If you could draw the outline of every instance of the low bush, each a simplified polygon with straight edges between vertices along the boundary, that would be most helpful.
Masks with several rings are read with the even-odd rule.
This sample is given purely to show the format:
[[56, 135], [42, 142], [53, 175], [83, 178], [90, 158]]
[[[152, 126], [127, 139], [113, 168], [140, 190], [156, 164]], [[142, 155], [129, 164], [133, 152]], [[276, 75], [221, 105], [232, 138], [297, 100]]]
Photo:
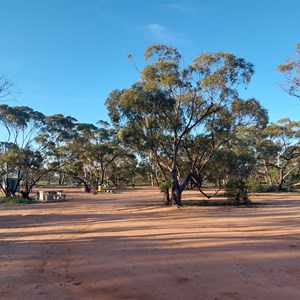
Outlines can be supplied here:
[[16, 205], [19, 204], [32, 204], [34, 201], [20, 197], [8, 197], [0, 199], [0, 204]]
[[224, 195], [230, 200], [232, 200], [236, 202], [237, 204], [242, 203], [250, 203], [250, 201], [248, 197], [248, 192], [246, 183], [243, 179], [239, 178], [237, 179], [230, 179], [227, 183], [225, 187], [225, 193]]

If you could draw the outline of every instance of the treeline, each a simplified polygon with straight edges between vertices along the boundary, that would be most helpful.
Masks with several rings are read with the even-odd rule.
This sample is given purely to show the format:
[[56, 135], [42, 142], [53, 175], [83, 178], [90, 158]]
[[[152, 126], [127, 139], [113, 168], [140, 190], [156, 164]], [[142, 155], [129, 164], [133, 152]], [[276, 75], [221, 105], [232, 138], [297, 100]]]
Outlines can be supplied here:
[[[96, 190], [98, 185], [108, 180], [116, 186], [121, 186], [130, 183], [139, 170], [137, 159], [119, 140], [115, 129], [109, 127], [106, 122], [100, 122], [96, 125], [79, 123], [75, 118], [59, 114], [47, 116], [28, 107], [17, 106], [13, 107], [2, 104], [0, 108], [0, 124], [6, 129], [5, 140], [0, 142], [0, 174], [2, 178], [1, 187], [6, 196], [14, 195], [22, 184], [23, 192], [29, 193], [36, 184], [43, 182], [51, 182], [56, 185], [67, 184], [80, 184], [85, 187], [86, 191]], [[13, 187], [7, 182], [12, 179], [15, 179]]]
[[256, 99], [241, 99], [238, 92], [241, 87], [246, 87], [254, 72], [253, 65], [231, 54], [221, 52], [203, 54], [194, 59], [190, 65], [184, 66], [180, 53], [174, 48], [163, 45], [152, 45], [145, 50], [145, 57], [148, 63], [141, 72], [141, 79], [129, 88], [111, 92], [106, 102], [112, 124], [101, 121], [96, 124], [82, 124], [70, 116], [57, 115], [47, 116], [28, 107], [12, 107], [5, 104], [0, 105], [0, 123], [5, 130], [0, 130], [3, 138], [0, 144], [0, 175], [2, 179], [2, 189], [7, 196], [15, 193], [16, 189], [10, 189], [6, 179], [13, 175], [17, 181], [16, 188], [21, 184], [28, 194], [39, 181], [55, 176], [58, 184], [71, 182], [83, 185], [87, 191], [96, 190], [98, 185], [109, 182], [118, 187], [148, 180], [157, 185], [164, 184], [167, 204], [174, 203], [181, 205], [181, 194], [188, 187], [196, 188], [205, 195], [202, 189], [204, 183], [211, 183], [220, 189], [226, 187], [247, 193], [247, 191], [292, 190], [296, 187], [300, 180], [300, 122], [283, 119], [275, 123], [269, 123], [267, 112]]

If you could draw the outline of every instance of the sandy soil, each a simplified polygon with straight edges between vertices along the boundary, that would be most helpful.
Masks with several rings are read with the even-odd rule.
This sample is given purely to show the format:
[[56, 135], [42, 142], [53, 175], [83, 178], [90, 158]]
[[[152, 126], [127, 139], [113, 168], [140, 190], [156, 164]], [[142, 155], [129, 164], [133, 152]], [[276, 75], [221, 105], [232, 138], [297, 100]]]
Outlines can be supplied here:
[[[73, 190], [67, 191], [68, 202], [12, 206], [0, 206], [0, 299], [132, 299], [206, 299], [210, 300], [242, 299], [266, 299], [279, 300], [300, 299], [300, 195], [273, 194], [267, 198], [256, 197], [255, 201], [263, 201], [266, 205], [248, 208], [230, 207], [193, 207], [179, 208], [162, 206], [162, 195], [154, 188], [138, 188], [121, 191], [116, 194], [87, 195]], [[196, 199], [196, 192], [186, 192], [185, 199]]]

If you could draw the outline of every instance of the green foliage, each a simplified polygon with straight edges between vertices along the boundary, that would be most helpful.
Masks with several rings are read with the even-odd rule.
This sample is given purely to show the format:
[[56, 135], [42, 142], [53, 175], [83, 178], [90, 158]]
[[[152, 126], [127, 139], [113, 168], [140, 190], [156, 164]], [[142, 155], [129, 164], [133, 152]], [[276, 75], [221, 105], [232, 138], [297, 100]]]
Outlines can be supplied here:
[[229, 179], [225, 187], [225, 196], [233, 200], [238, 203], [248, 203], [250, 202], [248, 196], [247, 186], [245, 181], [241, 178], [239, 178]]
[[134, 155], [133, 155], [129, 153], [124, 153], [119, 157], [118, 157], [112, 162], [107, 170], [106, 174], [107, 176], [114, 186], [118, 188], [130, 185], [135, 182], [135, 176], [136, 176], [138, 172], [137, 161]]
[[265, 192], [267, 191], [267, 187], [266, 185], [261, 183], [261, 181], [257, 178], [253, 176], [254, 177], [250, 177], [247, 181], [247, 188], [249, 193], [254, 193]]
[[[103, 184], [107, 178], [116, 186], [123, 185], [123, 178], [129, 178], [133, 172], [129, 173], [129, 169], [132, 171], [126, 158], [131, 155], [123, 147], [115, 129], [111, 128], [107, 122], [101, 121], [96, 123], [102, 127], [98, 127], [91, 124], [77, 124], [76, 129], [76, 134], [70, 142], [66, 145], [68, 150], [72, 155], [73, 159], [65, 165], [64, 169], [65, 173], [73, 177], [77, 181], [81, 182], [85, 187], [87, 191], [96, 190], [99, 184]], [[121, 180], [119, 167], [123, 170], [122, 178]], [[127, 176], [123, 173], [128, 170]], [[113, 170], [115, 167], [115, 173]], [[128, 164], [126, 169], [127, 162]]]
[[296, 47], [297, 49], [296, 53], [299, 58], [290, 58], [283, 64], [282, 64], [277, 67], [277, 71], [281, 72], [285, 77], [285, 82], [280, 85], [282, 89], [288, 93], [288, 94], [298, 98], [299, 100], [300, 98], [300, 43], [298, 43]]
[[160, 191], [165, 194], [167, 194], [168, 193], [171, 186], [171, 181], [169, 178], [168, 180], [160, 184]]
[[243, 148], [240, 143], [236, 148], [227, 149], [225, 148], [217, 150], [210, 162], [205, 169], [206, 173], [206, 179], [210, 182], [214, 182], [217, 186], [222, 187], [223, 183], [227, 181], [228, 178], [243, 178], [246, 180], [251, 174], [255, 168], [256, 161], [254, 155], [247, 149]]
[[273, 186], [277, 185], [277, 190], [284, 190], [287, 186], [291, 186], [296, 182], [295, 175], [299, 173], [300, 159], [300, 122], [295, 122], [286, 118], [280, 120], [276, 123], [269, 124], [265, 129], [260, 132], [257, 132], [256, 139], [256, 150], [259, 163], [259, 172], [265, 176], [264, 180], [268, 186]]
[[0, 204], [5, 205], [12, 205], [25, 204], [29, 204], [36, 203], [33, 201], [28, 199], [17, 197], [8, 197], [0, 199]]
[[[18, 106], [11, 107], [7, 105], [0, 105], [0, 124], [6, 131], [6, 142], [2, 142], [0, 146], [0, 170], [1, 174], [4, 178], [11, 174], [15, 176], [17, 180], [16, 189], [21, 183], [28, 193], [38, 180], [39, 180], [49, 172], [52, 172], [71, 159], [66, 150], [66, 143], [74, 137], [75, 133], [74, 129], [76, 120], [71, 117], [65, 117], [61, 114], [57, 114], [52, 116], [46, 116], [28, 107]], [[5, 184], [1, 187], [7, 196], [14, 195], [17, 190], [7, 190]]]
[[[191, 67], [191, 71], [197, 71], [201, 76], [201, 85], [204, 89], [208, 88], [214, 90], [230, 86], [234, 86], [240, 83], [245, 84], [245, 85], [249, 83], [251, 78], [254, 73], [254, 67], [252, 63], [247, 63], [244, 59], [235, 57], [232, 53], [216, 52], [218, 53], [209, 53], [203, 54], [195, 58], [193, 65]], [[232, 89], [231, 92], [235, 92]]]
[[169, 191], [172, 185], [172, 183], [170, 179], [169, 179], [164, 182], [160, 184], [160, 190], [163, 194], [164, 193], [163, 201], [164, 201], [166, 205], [171, 205], [172, 201], [170, 198], [170, 196]]

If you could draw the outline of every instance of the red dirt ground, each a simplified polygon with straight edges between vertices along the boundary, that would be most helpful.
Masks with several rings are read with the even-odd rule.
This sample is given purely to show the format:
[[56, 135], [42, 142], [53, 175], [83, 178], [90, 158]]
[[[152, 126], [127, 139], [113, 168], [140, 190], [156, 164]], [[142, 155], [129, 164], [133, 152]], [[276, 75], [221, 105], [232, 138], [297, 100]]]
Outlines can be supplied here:
[[[181, 208], [162, 206], [162, 196], [156, 188], [137, 188], [120, 191], [115, 194], [102, 193], [97, 195], [85, 194], [75, 190], [66, 190], [68, 202], [10, 206], [0, 205], [0, 299], [24, 299], [28, 300], [41, 299], [101, 299], [175, 300], [202, 299], [206, 300], [249, 299], [300, 300], [300, 194], [273, 194], [257, 196], [254, 200], [267, 205], [251, 207], [201, 207], [193, 206]], [[199, 196], [194, 192], [185, 192], [185, 199], [195, 199]]]

